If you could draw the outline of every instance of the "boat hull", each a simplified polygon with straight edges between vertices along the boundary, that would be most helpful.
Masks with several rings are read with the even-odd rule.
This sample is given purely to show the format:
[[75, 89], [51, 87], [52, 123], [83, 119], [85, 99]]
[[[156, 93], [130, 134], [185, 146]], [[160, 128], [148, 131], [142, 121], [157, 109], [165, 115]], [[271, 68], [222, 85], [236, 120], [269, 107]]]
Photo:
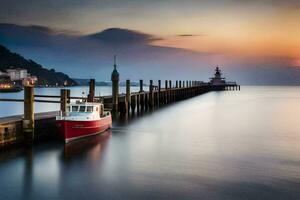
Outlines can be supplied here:
[[71, 141], [77, 139], [84, 137], [101, 133], [105, 131], [110, 128], [111, 128], [112, 124], [112, 121], [111, 116], [107, 116], [107, 117], [99, 119], [100, 120], [83, 121], [63, 120], [57, 120], [57, 125], [60, 132], [64, 138], [64, 139], [66, 143]]

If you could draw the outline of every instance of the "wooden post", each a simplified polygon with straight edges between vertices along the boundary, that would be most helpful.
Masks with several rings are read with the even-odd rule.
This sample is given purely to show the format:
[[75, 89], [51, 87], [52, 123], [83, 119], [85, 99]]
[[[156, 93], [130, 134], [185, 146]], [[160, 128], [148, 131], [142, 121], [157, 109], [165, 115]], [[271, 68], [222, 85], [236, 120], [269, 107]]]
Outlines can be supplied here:
[[153, 108], [154, 104], [154, 99], [153, 84], [153, 80], [150, 80], [149, 91], [149, 96], [148, 103], [150, 108]]
[[126, 99], [127, 107], [126, 112], [129, 113], [129, 110], [131, 106], [131, 100], [130, 85], [130, 81], [128, 78], [126, 81]]
[[70, 89], [66, 89], [67, 93], [67, 102], [69, 105], [71, 98], [70, 99], [71, 96], [71, 90]]
[[139, 109], [143, 112], [145, 108], [145, 99], [146, 101], [145, 97], [145, 93], [140, 93], [139, 97], [140, 95], [140, 103], [141, 109]]
[[170, 79], [169, 81], [169, 85], [168, 98], [168, 102], [169, 102], [173, 101], [171, 100], [172, 90], [172, 83]]
[[34, 121], [34, 87], [32, 86], [25, 86], [24, 89], [24, 116], [22, 125], [23, 127], [23, 133], [27, 144], [32, 144], [34, 139], [34, 126], [35, 128]]
[[135, 109], [137, 104], [137, 97], [135, 94], [131, 96], [131, 109], [133, 115], [135, 113]]
[[178, 80], [176, 80], [176, 88], [178, 88]]
[[159, 106], [161, 102], [161, 80], [158, 80], [158, 87], [157, 100], [157, 105]]
[[66, 89], [61, 89], [60, 102], [61, 100], [60, 107], [60, 111], [62, 112], [62, 116], [65, 116], [66, 112], [66, 109], [68, 101], [68, 93]]
[[118, 104], [118, 110], [123, 117], [126, 115], [127, 115], [128, 111], [127, 100], [125, 95], [125, 97], [123, 96], [124, 97], [119, 97]]
[[180, 79], [179, 84], [180, 91], [179, 89], [178, 93], [179, 91], [179, 100], [183, 99], [182, 98], [182, 90], [181, 90], [182, 85], [182, 81]]
[[169, 103], [168, 102], [168, 82], [169, 81], [165, 80], [165, 104]]
[[89, 86], [89, 92], [87, 101], [90, 102], [94, 102], [95, 92], [95, 79], [90, 79]]
[[138, 114], [140, 111], [140, 106], [141, 108], [140, 101], [140, 96], [142, 95], [138, 94], [136, 96], [136, 103], [137, 107], [136, 105], [137, 111]]
[[149, 89], [150, 92], [153, 91], [153, 80], [150, 80]]
[[143, 79], [139, 80], [140, 84], [140, 92], [143, 92], [143, 80], [141, 80]]
[[151, 93], [145, 93], [144, 96], [144, 110], [147, 111], [149, 107], [150, 103], [150, 99], [149, 101], [150, 95], [149, 94]]
[[160, 93], [161, 89], [161, 80], [158, 80], [158, 90]]

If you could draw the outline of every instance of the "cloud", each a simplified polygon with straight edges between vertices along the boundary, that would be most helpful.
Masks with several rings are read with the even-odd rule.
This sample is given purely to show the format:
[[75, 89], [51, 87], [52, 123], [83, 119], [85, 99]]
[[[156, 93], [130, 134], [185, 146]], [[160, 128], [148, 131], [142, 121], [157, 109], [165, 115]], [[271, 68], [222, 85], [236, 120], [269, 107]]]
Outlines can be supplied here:
[[230, 0], [235, 3], [252, 4], [257, 4], [273, 6], [285, 6], [289, 7], [298, 8], [300, 7], [300, 1], [298, 0], [251, 0], [253, 1], [245, 0]]
[[99, 41], [99, 42], [103, 42], [107, 44], [109, 43], [112, 44], [116, 44], [120, 45], [121, 44], [148, 44], [154, 41], [159, 40], [161, 39], [153, 35], [144, 33], [134, 30], [125, 29], [119, 28], [110, 28], [101, 32], [93, 34], [87, 36], [87, 38]]
[[179, 37], [193, 37], [206, 36], [205, 34], [180, 34], [175, 36]]
[[30, 25], [32, 26], [27, 26], [30, 28], [34, 30], [50, 34], [53, 34], [54, 32], [54, 30], [50, 28], [45, 26], [35, 25]]
[[78, 35], [81, 33], [77, 31], [68, 30], [64, 29], [55, 29], [47, 26], [35, 25], [30, 25], [28, 26], [23, 26], [28, 28], [29, 28], [29, 29], [44, 33], [51, 35], [65, 34], [68, 35]]

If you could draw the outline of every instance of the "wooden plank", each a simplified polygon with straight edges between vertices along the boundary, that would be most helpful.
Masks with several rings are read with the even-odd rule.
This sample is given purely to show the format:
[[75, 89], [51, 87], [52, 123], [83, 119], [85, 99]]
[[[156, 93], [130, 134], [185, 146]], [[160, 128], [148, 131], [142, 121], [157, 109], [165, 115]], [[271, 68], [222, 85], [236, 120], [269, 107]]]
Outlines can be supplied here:
[[54, 95], [34, 95], [34, 97], [45, 98], [60, 98], [60, 96]]
[[0, 101], [9, 102], [24, 102], [24, 99], [0, 99]]
[[45, 100], [39, 100], [35, 99], [34, 102], [45, 103], [61, 103], [61, 101]]
[[[57, 114], [58, 116], [59, 111], [51, 111], [51, 112], [35, 113], [34, 116], [35, 120], [47, 119], [48, 118], [54, 118]], [[14, 115], [16, 116], [12, 116], [0, 118], [0, 124], [9, 123], [18, 121], [22, 121], [22, 120], [24, 116], [22, 115]]]

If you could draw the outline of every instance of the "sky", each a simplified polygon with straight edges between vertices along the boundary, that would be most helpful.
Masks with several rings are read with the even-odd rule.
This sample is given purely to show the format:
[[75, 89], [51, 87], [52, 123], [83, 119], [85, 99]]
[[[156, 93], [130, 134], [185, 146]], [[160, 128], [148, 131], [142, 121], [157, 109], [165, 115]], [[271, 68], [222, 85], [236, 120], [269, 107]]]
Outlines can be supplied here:
[[74, 0], [45, 0], [41, 1], [37, 0], [1, 0], [5, 6], [0, 6], [0, 18], [2, 22], [14, 23], [24, 25], [35, 24], [86, 33], [91, 33], [111, 27], [118, 27], [139, 30], [166, 39], [155, 44], [191, 49], [199, 51], [229, 53], [247, 55], [255, 55], [288, 56], [295, 58], [295, 62], [300, 62], [300, 39], [298, 36], [300, 32], [299, 19], [300, 21], [300, 1], [296, 0], [254, 0], [250, 1], [244, 0], [155, 0]]
[[230, 59], [236, 62], [254, 60], [270, 60], [279, 61], [290, 67], [300, 67], [300, 0], [294, 0], [180, 0], [80, 0], [8, 0], [1, 0], [0, 13], [0, 23], [12, 23], [22, 25], [39, 25], [67, 31], [73, 34], [92, 34], [108, 28], [115, 27], [134, 30], [153, 35], [157, 39], [152, 41], [152, 45], [185, 49], [203, 53], [216, 54], [222, 64]]

